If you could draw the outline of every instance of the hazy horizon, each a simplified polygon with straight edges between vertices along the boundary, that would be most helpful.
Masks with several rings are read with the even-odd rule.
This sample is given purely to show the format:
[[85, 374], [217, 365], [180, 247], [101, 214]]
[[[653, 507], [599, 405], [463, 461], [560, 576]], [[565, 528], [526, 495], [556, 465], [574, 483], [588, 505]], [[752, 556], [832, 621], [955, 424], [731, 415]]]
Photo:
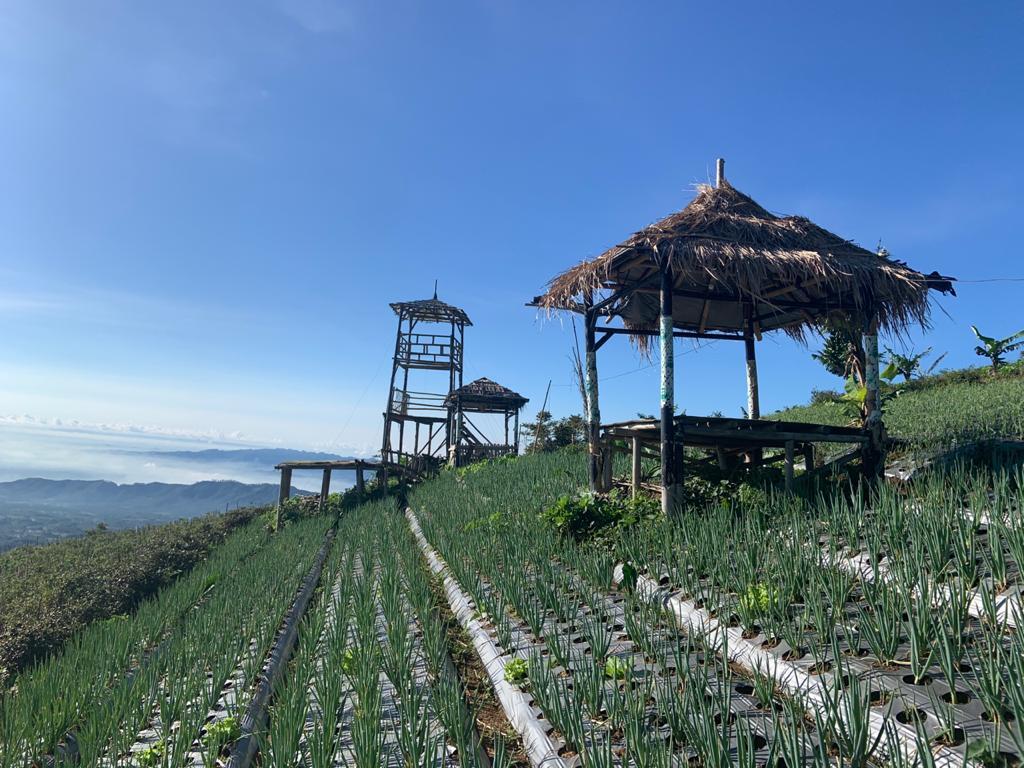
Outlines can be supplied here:
[[[26, 424], [0, 420], [0, 482], [36, 477], [54, 480], [106, 480], [121, 484], [156, 482], [190, 484], [207, 480], [233, 480], [245, 483], [278, 483], [280, 474], [270, 465], [262, 469], [235, 461], [205, 461], [201, 463], [163, 454], [174, 451], [239, 450], [262, 448], [281, 449], [293, 446], [265, 445], [192, 436], [107, 431], [81, 426]], [[293, 476], [293, 485], [304, 490], [320, 491], [320, 474], [297, 472]], [[335, 490], [341, 490], [350, 484], [338, 476], [333, 484]]]

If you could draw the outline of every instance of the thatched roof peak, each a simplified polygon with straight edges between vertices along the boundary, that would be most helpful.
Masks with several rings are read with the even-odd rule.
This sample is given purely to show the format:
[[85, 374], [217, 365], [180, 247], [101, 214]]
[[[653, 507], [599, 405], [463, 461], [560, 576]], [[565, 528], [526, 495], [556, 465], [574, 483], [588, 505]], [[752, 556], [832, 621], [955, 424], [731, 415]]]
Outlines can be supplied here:
[[390, 306], [397, 315], [425, 322], [447, 323], [452, 322], [463, 325], [471, 326], [472, 323], [465, 311], [438, 299], [435, 291], [434, 297], [428, 299], [391, 303]]
[[799, 216], [776, 216], [727, 182], [720, 165], [717, 186], [699, 185], [693, 200], [682, 210], [651, 224], [605, 252], [558, 275], [533, 303], [543, 308], [582, 311], [585, 304], [617, 293], [622, 295], [608, 306], [604, 314], [621, 316], [628, 329], [655, 330], [658, 314], [656, 293], [661, 266], [670, 265], [675, 289], [674, 320], [676, 328], [700, 331], [741, 331], [746, 327], [745, 313], [750, 312], [757, 332], [782, 328], [798, 338], [808, 326], [815, 326], [835, 312], [849, 314], [876, 313], [885, 328], [899, 333], [911, 323], [928, 324], [928, 290], [953, 293], [952, 278], [917, 272], [904, 263], [867, 250]]
[[446, 398], [446, 405], [452, 405], [457, 399], [465, 405], [469, 404], [482, 405], [494, 405], [500, 408], [519, 408], [529, 402], [527, 398], [485, 377], [481, 377], [452, 391]]

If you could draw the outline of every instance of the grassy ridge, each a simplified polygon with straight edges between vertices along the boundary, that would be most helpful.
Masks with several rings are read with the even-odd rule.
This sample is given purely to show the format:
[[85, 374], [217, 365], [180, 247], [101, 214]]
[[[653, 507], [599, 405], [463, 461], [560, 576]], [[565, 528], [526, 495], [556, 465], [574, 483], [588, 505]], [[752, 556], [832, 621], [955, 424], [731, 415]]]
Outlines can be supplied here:
[[70, 637], [94, 621], [125, 613], [206, 558], [234, 529], [251, 522], [260, 510], [253, 508], [127, 531], [98, 531], [81, 537], [39, 546], [22, 547], [0, 554], [0, 679], [20, 669], [61, 646]]
[[[983, 369], [973, 369], [960, 375], [946, 374], [895, 387], [901, 393], [885, 405], [884, 419], [889, 433], [919, 444], [939, 447], [961, 442], [999, 437], [1008, 438], [1024, 438], [1024, 375], [1016, 374], [994, 378]], [[849, 424], [848, 412], [839, 403], [825, 401], [809, 405], [793, 407], [772, 414], [766, 418], [838, 425]]]

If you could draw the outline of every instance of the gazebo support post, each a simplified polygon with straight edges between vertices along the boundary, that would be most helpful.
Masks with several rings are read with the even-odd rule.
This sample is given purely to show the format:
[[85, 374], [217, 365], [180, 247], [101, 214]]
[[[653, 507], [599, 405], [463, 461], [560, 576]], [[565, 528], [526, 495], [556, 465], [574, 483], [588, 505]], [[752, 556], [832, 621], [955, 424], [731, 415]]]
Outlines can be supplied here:
[[674, 347], [673, 324], [673, 288], [672, 269], [668, 259], [663, 258], [660, 265], [660, 329], [659, 342], [661, 366], [660, 398], [661, 402], [661, 471], [662, 489], [661, 496], [663, 512], [669, 520], [676, 515], [675, 495], [676, 489], [676, 451], [674, 429]]
[[785, 488], [786, 492], [792, 492], [793, 488], [794, 474], [795, 446], [793, 439], [785, 441], [785, 462], [784, 466]]
[[318, 505], [318, 513], [322, 513], [324, 509], [330, 488], [331, 476], [331, 469], [326, 467], [323, 471], [322, 485]]
[[292, 473], [292, 469], [288, 467], [282, 467], [281, 474], [279, 496], [275, 517], [275, 530], [279, 529], [281, 510], [284, 504], [288, 499], [290, 495], [290, 490]]
[[361, 464], [356, 466], [356, 488], [358, 493], [361, 494], [365, 493], [365, 483], [363, 466]]
[[868, 441], [865, 446], [862, 465], [865, 476], [872, 482], [879, 477], [883, 468], [883, 451], [884, 429], [882, 418], [880, 390], [878, 332], [877, 317], [873, 312], [866, 325], [863, 340], [865, 355], [865, 421], [864, 426], [867, 433]]
[[755, 346], [755, 339], [752, 308], [751, 304], [744, 304], [744, 311], [746, 326], [744, 330], [744, 338], [746, 369], [747, 393], [747, 406], [748, 418], [756, 420], [760, 418], [758, 379]]
[[601, 486], [600, 491], [606, 493], [611, 491], [613, 482], [613, 448], [610, 441], [602, 447], [601, 474]]
[[588, 427], [588, 450], [589, 454], [588, 471], [589, 487], [592, 492], [598, 492], [600, 451], [599, 444], [600, 418], [595, 336], [597, 317], [597, 313], [593, 307], [588, 307], [585, 316], [585, 387]]
[[641, 445], [640, 441], [637, 437], [633, 437], [631, 443], [632, 455], [631, 478], [631, 495], [634, 499], [638, 496], [641, 479], [642, 464], [641, 463]]

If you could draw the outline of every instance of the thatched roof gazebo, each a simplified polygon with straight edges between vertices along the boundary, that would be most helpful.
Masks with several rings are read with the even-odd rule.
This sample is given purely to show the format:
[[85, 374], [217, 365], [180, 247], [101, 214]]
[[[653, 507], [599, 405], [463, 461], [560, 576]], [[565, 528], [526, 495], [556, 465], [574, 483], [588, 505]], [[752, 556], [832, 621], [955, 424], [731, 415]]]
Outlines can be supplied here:
[[[525, 397], [485, 377], [481, 377], [449, 393], [445, 400], [449, 415], [453, 440], [451, 461], [457, 467], [476, 460], [518, 454], [519, 448], [519, 417], [521, 409], [529, 401]], [[503, 442], [489, 436], [469, 418], [469, 413], [497, 415], [503, 417], [504, 433]]]
[[673, 434], [673, 338], [738, 340], [745, 342], [748, 382], [748, 417], [759, 418], [755, 344], [764, 332], [779, 330], [799, 339], [837, 316], [862, 324], [866, 351], [867, 427], [875, 437], [872, 443], [877, 450], [881, 441], [881, 416], [878, 399], [878, 329], [897, 334], [911, 325], [928, 325], [930, 290], [953, 294], [952, 278], [918, 272], [882, 253], [873, 253], [798, 216], [776, 216], [733, 187], [724, 177], [724, 161], [719, 160], [716, 186], [700, 185], [693, 201], [683, 209], [647, 227], [593, 259], [581, 263], [552, 279], [546, 292], [530, 303], [543, 309], [575, 311], [586, 316], [587, 404], [591, 449], [591, 482], [596, 488], [599, 472], [597, 442], [600, 427], [595, 353], [612, 335], [627, 334], [646, 352], [653, 336], [659, 336], [661, 360], [661, 442], [663, 502], [668, 512], [675, 483], [676, 440]]

